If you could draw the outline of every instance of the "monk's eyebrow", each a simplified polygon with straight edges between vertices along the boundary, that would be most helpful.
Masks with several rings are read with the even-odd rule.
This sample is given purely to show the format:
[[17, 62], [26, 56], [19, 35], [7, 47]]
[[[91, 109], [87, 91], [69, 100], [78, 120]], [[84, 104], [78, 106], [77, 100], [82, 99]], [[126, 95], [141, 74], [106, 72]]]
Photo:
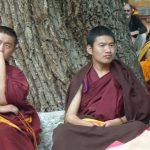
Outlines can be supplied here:
[[115, 42], [109, 42], [111, 43], [104, 42], [100, 42], [97, 44], [115, 44]]
[[[10, 45], [14, 45], [12, 43], [8, 42], [4, 42], [5, 46], [6, 44]], [[1, 43], [4, 41], [0, 40], [0, 44]]]
[[8, 42], [4, 43], [7, 44], [12, 45], [12, 43]]

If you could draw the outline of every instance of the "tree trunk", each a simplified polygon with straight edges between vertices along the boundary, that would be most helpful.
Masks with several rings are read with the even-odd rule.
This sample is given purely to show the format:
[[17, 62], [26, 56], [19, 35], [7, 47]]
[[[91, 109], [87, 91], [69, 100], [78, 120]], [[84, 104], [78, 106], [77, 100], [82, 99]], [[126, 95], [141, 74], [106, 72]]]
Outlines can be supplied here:
[[47, 111], [62, 110], [64, 107], [65, 97], [69, 81], [73, 73], [87, 63], [89, 59], [85, 47], [86, 43], [85, 42], [87, 32], [93, 27], [97, 25], [106, 25], [112, 29], [116, 36], [117, 40], [117, 46], [118, 48], [117, 57], [133, 68], [142, 82], [143, 80], [140, 72], [140, 68], [129, 36], [129, 32], [123, 11], [122, 1], [118, 0], [113, 1], [109, 0], [37, 0], [1, 0], [0, 5], [0, 24], [9, 26], [14, 28], [19, 38], [19, 44], [16, 52], [11, 61], [14, 64], [20, 67], [25, 73], [28, 78], [30, 85], [29, 101], [36, 107], [38, 111]]

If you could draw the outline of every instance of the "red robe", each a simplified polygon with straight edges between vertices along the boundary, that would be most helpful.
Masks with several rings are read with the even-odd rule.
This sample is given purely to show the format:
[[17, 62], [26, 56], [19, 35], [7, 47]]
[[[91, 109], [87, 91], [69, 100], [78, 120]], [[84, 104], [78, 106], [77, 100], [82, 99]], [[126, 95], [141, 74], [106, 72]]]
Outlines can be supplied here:
[[[15, 67], [8, 64], [6, 66], [6, 99], [8, 104], [12, 104], [19, 108], [19, 112], [24, 116], [24, 118], [32, 117], [32, 121], [30, 125], [33, 129], [37, 140], [39, 140], [38, 137], [41, 129], [40, 128], [40, 121], [37, 113], [33, 106], [29, 104], [28, 100], [27, 102], [27, 97], [29, 89], [28, 81], [22, 71]], [[35, 150], [34, 142], [33, 139], [33, 135], [27, 131], [25, 126], [20, 120], [18, 117], [20, 115], [16, 115], [12, 113], [7, 113], [5, 114], [0, 114], [2, 116], [10, 121], [19, 127], [23, 132], [21, 132], [15, 128], [5, 123], [0, 123], [0, 149], [5, 150]]]
[[[121, 87], [122, 91], [122, 100], [120, 99], [123, 103], [123, 113], [127, 118], [128, 122], [121, 125], [109, 127], [96, 127], [98, 126], [91, 127], [69, 124], [70, 123], [59, 124], [57, 128], [54, 129], [53, 136], [53, 145], [52, 150], [104, 150], [113, 142], [117, 140], [123, 142], [127, 142], [131, 140], [144, 131], [148, 126], [150, 118], [150, 98], [144, 90], [142, 86], [135, 76], [131, 69], [123, 63], [117, 60], [114, 60], [111, 65], [110, 70], [113, 78], [118, 82]], [[91, 66], [87, 65], [78, 72], [73, 78], [70, 84], [66, 100], [66, 112], [72, 100], [79, 88], [82, 83], [85, 76], [90, 67]], [[109, 104], [108, 108], [112, 106], [111, 99]], [[90, 115], [96, 114], [91, 111]], [[87, 112], [83, 111], [85, 116]], [[101, 105], [98, 109], [102, 109]], [[122, 114], [118, 113], [118, 116]], [[109, 94], [114, 94], [113, 92]], [[80, 113], [79, 116], [80, 118]]]
[[[85, 77], [84, 76], [83, 85], [82, 98], [80, 106], [79, 115], [81, 118], [90, 117], [88, 118], [93, 118], [98, 120], [105, 121], [117, 118], [123, 116], [124, 116], [123, 111], [121, 111], [123, 107], [122, 95], [122, 91], [121, 87], [118, 83], [113, 77], [111, 72], [107, 73], [107, 74], [100, 78], [99, 78], [97, 73], [96, 72], [93, 67], [90, 67], [90, 68]], [[111, 106], [110, 104], [111, 102]]]

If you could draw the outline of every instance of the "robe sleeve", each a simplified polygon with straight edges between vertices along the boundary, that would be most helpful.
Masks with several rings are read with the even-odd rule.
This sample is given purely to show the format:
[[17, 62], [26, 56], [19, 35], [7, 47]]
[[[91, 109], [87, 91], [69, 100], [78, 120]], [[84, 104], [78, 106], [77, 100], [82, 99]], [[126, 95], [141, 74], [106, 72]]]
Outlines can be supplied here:
[[25, 102], [23, 101], [26, 100], [28, 93], [29, 89], [29, 85], [27, 80], [23, 72], [17, 68], [12, 66], [7, 66], [6, 77], [6, 99], [8, 104], [13, 104], [17, 106], [23, 105], [21, 104]]

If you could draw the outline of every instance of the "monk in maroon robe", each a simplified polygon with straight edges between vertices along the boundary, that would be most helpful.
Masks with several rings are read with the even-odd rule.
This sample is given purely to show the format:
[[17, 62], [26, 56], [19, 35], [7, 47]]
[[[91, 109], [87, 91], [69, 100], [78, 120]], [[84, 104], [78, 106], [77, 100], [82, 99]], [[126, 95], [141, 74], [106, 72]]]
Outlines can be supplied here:
[[15, 48], [17, 41], [17, 37], [15, 31], [10, 28], [4, 26], [0, 26], [0, 149], [5, 150], [36, 150], [39, 142], [40, 125], [40, 121], [37, 113], [33, 106], [29, 104], [27, 100], [27, 96], [29, 91], [29, 87], [28, 82], [23, 72], [19, 69], [15, 67], [8, 64], [7, 62], [9, 59], [11, 55], [15, 50]]
[[58, 127], [54, 129], [53, 138], [53, 145], [52, 150], [105, 150], [113, 141], [127, 142], [134, 138], [145, 130], [148, 126], [149, 121], [150, 117], [150, 98], [144, 90], [142, 86], [135, 76], [131, 69], [123, 63], [119, 61], [114, 59], [116, 51], [115, 43], [115, 39], [113, 34], [107, 27], [99, 26], [92, 29], [89, 33], [87, 39], [87, 51], [92, 57], [92, 62], [80, 70], [73, 78], [69, 87], [66, 103], [65, 123], [58, 125]]

